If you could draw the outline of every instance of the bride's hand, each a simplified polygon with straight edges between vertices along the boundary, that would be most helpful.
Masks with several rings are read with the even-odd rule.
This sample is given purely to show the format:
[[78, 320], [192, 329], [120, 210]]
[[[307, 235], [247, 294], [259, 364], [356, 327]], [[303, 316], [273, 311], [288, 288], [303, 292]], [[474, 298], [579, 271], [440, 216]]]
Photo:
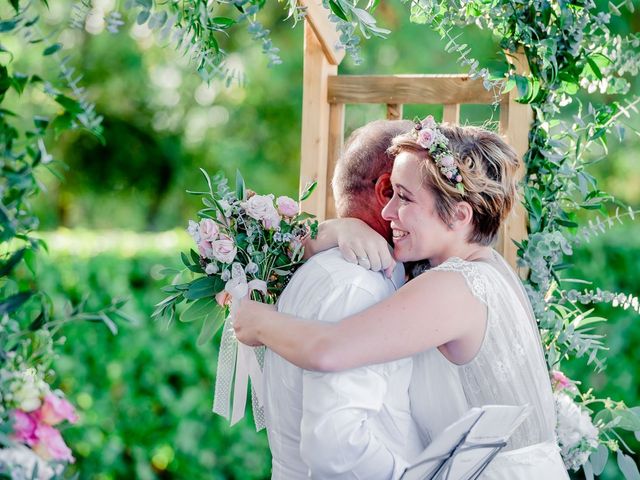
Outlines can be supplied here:
[[355, 218], [339, 219], [340, 223], [333, 225], [337, 233], [337, 240], [339, 248], [344, 258], [349, 262], [358, 264], [373, 271], [378, 271], [383, 270], [388, 277], [391, 276], [396, 263], [392, 255], [387, 242], [383, 237], [363, 221]]
[[262, 344], [259, 339], [260, 324], [264, 321], [265, 313], [276, 311], [276, 306], [253, 301], [245, 298], [238, 301], [234, 301], [232, 321], [236, 337], [240, 342], [250, 346], [261, 346]]

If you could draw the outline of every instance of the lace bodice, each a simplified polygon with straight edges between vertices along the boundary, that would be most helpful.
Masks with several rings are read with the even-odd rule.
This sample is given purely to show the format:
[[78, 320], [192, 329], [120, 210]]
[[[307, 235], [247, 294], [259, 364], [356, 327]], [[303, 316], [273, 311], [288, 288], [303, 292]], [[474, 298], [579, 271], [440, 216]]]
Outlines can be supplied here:
[[[507, 449], [515, 449], [555, 439], [555, 409], [548, 372], [544, 358], [538, 328], [522, 284], [502, 257], [495, 253], [491, 260], [472, 262], [453, 257], [431, 271], [452, 271], [461, 273], [473, 294], [487, 306], [487, 327], [483, 342], [476, 356], [469, 362], [463, 365], [456, 365], [450, 362], [437, 350], [427, 351], [416, 358], [412, 383], [412, 409], [418, 423], [431, 435], [435, 435], [445, 426], [454, 421], [469, 408], [490, 404], [524, 405], [529, 404], [532, 408], [532, 413], [512, 436]], [[432, 395], [427, 391], [437, 391], [439, 399], [434, 404]]]

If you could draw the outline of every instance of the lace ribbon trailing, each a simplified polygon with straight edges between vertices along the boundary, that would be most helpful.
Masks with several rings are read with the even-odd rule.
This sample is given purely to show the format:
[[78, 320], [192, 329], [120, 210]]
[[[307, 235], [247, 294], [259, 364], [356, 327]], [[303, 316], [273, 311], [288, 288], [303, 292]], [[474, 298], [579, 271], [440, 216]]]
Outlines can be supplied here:
[[252, 290], [266, 290], [266, 284], [258, 280], [253, 280], [247, 284], [244, 272], [239, 264], [234, 264], [232, 268], [232, 278], [227, 282], [225, 289], [232, 297], [232, 301], [230, 314], [225, 321], [219, 351], [218, 362], [214, 392], [213, 412], [218, 414], [230, 421], [231, 426], [243, 418], [245, 413], [248, 386], [251, 379], [252, 406], [255, 424], [258, 431], [265, 427], [263, 401], [263, 379], [264, 347], [249, 347], [237, 341], [232, 324], [236, 302], [245, 296]]

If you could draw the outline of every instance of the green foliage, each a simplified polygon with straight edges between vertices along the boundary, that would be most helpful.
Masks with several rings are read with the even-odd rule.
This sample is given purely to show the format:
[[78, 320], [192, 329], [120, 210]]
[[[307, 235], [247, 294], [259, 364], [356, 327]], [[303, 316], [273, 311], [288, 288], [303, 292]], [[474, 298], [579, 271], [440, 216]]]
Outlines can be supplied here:
[[211, 412], [217, 358], [216, 339], [197, 346], [198, 328], [178, 322], [167, 330], [165, 323], [151, 320], [153, 305], [162, 298], [161, 287], [166, 284], [162, 264], [180, 269], [178, 251], [187, 249], [191, 241], [184, 232], [167, 232], [160, 234], [137, 234], [119, 231], [98, 233], [62, 231], [46, 237], [51, 247], [51, 256], [43, 259], [41, 283], [54, 299], [81, 297], [88, 290], [104, 296], [120, 296], [126, 291], [131, 297], [124, 310], [136, 322], [120, 329], [116, 337], [81, 324], [65, 329], [66, 336], [80, 341], [67, 342], [62, 348], [55, 366], [61, 386], [79, 407], [80, 422], [64, 432], [78, 460], [73, 467], [85, 479], [153, 478], [178, 479], [267, 479], [270, 472], [270, 461], [265, 432], [256, 434], [251, 414], [231, 429], [223, 418]]

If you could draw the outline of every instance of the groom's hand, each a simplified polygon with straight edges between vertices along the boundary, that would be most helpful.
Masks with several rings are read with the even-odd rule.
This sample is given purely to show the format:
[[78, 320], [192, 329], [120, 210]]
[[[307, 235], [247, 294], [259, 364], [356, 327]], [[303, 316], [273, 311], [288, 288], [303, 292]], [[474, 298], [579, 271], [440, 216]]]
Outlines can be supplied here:
[[384, 271], [385, 275], [390, 278], [396, 265], [396, 261], [393, 257], [388, 243], [381, 235], [364, 222], [358, 219], [344, 219], [338, 232], [338, 245], [343, 256], [346, 261], [357, 264], [367, 269], [374, 271]]

